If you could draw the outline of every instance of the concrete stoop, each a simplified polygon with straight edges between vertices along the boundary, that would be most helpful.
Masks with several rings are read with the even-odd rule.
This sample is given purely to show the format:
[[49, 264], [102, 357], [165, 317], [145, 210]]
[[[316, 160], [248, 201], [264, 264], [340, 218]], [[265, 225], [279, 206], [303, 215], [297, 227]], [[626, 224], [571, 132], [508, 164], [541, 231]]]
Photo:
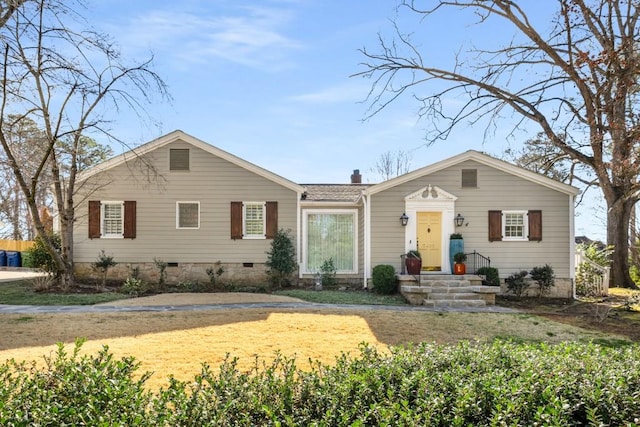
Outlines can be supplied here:
[[412, 305], [423, 305], [433, 307], [482, 307], [495, 304], [495, 295], [500, 291], [499, 287], [482, 286], [482, 278], [475, 275], [421, 275], [420, 277], [412, 276], [401, 278], [400, 291]]

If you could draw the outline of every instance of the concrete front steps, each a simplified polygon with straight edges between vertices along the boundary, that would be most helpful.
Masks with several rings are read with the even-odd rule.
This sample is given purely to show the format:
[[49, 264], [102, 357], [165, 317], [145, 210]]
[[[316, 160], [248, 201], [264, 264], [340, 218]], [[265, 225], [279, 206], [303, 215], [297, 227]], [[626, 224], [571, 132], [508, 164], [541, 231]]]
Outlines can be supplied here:
[[423, 274], [419, 276], [400, 275], [400, 290], [403, 296], [413, 305], [423, 305], [431, 307], [453, 308], [458, 307], [482, 307], [495, 304], [495, 295], [500, 292], [500, 287], [482, 286], [482, 277], [475, 275], [457, 275]]

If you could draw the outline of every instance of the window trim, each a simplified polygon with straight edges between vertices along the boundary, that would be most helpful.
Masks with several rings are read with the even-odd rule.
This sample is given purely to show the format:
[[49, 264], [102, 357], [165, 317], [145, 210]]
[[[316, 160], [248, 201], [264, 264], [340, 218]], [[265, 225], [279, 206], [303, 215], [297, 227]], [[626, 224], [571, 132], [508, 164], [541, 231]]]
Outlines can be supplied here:
[[[528, 210], [502, 210], [502, 241], [529, 241], [529, 231]], [[506, 215], [522, 215], [522, 226], [523, 232], [522, 236], [507, 236], [506, 231]]]
[[[100, 201], [100, 238], [109, 239], [124, 239], [125, 220], [125, 216], [124, 201]], [[120, 205], [120, 213], [121, 229], [119, 233], [107, 233], [104, 226], [105, 218], [105, 205]]]
[[[243, 239], [266, 239], [267, 213], [266, 202], [260, 201], [243, 201], [242, 204], [242, 227]], [[247, 206], [260, 206], [262, 210], [262, 232], [259, 234], [249, 234], [247, 231]]]
[[[195, 230], [200, 229], [200, 223], [201, 219], [200, 210], [200, 201], [176, 201], [176, 229], [181, 230]], [[193, 227], [188, 227], [180, 226], [180, 204], [196, 204], [198, 209], [197, 226]]]
[[306, 209], [303, 211], [302, 232], [302, 249], [303, 253], [302, 264], [302, 269], [303, 274], [314, 274], [318, 271], [310, 271], [308, 267], [308, 216], [311, 214], [350, 214], [353, 218], [353, 261], [353, 270], [338, 270], [336, 274], [358, 274], [359, 270], [359, 260], [358, 255], [359, 243], [358, 230], [359, 232], [358, 213], [358, 209]]

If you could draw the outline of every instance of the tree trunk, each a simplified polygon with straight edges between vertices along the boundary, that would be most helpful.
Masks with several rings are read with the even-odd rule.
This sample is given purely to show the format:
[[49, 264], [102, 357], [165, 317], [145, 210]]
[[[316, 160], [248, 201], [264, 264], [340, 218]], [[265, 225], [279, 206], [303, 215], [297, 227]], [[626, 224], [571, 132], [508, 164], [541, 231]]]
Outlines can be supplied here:
[[59, 278], [61, 287], [66, 290], [74, 289], [75, 285], [75, 279], [73, 263], [73, 220], [75, 213], [73, 208], [66, 206], [64, 212], [60, 218], [60, 226], [61, 248], [60, 255], [62, 263], [59, 273]]
[[632, 201], [623, 201], [619, 200], [614, 203], [608, 203], [607, 224], [607, 244], [613, 246], [614, 250], [612, 260], [610, 282], [609, 287], [618, 287], [638, 289], [629, 274], [629, 221], [633, 207], [635, 203]]

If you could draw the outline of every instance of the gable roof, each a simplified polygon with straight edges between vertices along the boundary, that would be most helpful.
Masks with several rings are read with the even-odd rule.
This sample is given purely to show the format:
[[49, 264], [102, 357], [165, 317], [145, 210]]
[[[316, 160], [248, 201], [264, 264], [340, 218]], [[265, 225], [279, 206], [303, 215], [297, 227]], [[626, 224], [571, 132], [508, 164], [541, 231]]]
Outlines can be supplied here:
[[180, 130], [176, 130], [110, 159], [85, 171], [78, 175], [78, 181], [83, 181], [96, 174], [106, 171], [145, 154], [171, 143], [178, 141], [184, 142], [247, 170], [296, 192], [301, 193], [305, 191], [304, 187], [254, 164], [209, 144]]
[[369, 184], [303, 184], [306, 190], [303, 196], [303, 200], [307, 202], [329, 202], [352, 203], [357, 203], [362, 196], [363, 191], [371, 185]]
[[460, 154], [424, 167], [408, 173], [372, 186], [365, 190], [366, 195], [372, 195], [423, 176], [428, 175], [466, 161], [471, 160], [519, 177], [524, 179], [569, 195], [577, 195], [581, 191], [577, 188], [542, 175], [474, 150], [470, 150]]

